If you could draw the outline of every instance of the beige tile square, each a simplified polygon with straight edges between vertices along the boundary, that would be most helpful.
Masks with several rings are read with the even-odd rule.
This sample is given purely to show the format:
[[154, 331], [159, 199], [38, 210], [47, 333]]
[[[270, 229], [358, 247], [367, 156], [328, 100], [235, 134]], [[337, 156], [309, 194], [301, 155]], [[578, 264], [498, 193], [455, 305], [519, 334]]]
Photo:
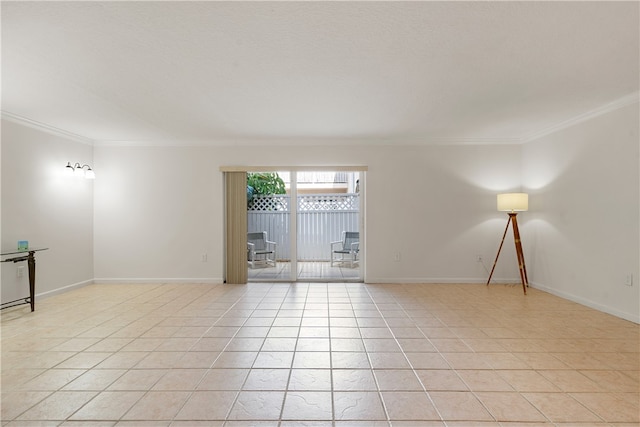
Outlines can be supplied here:
[[[377, 392], [370, 391], [354, 392], [334, 392], [333, 395], [335, 419], [344, 421], [349, 420], [353, 421], [358, 420], [386, 420], [386, 417], [380, 396]], [[370, 423], [363, 423], [361, 427], [373, 425]], [[344, 423], [345, 427], [350, 424]]]
[[426, 339], [416, 338], [399, 338], [398, 341], [402, 351], [407, 352], [420, 352], [424, 353], [431, 352], [437, 352], [436, 348], [432, 345], [430, 341]]
[[284, 401], [284, 392], [243, 391], [238, 396], [238, 398], [233, 407], [229, 416], [229, 420], [279, 420]]
[[637, 393], [632, 393], [628, 394], [622, 393], [571, 393], [571, 396], [607, 422], [632, 423], [640, 423], [640, 406]]
[[296, 351], [309, 352], [326, 352], [330, 351], [330, 340], [326, 338], [299, 338], [296, 347]]
[[240, 390], [249, 372], [249, 369], [234, 369], [210, 369], [206, 374], [197, 387], [198, 390]]
[[481, 402], [489, 411], [494, 418], [498, 421], [510, 421], [533, 422], [539, 422], [546, 421], [546, 417], [518, 393], [502, 392], [477, 392], [476, 395]]
[[136, 369], [159, 369], [163, 368], [168, 369], [174, 368], [179, 366], [179, 361], [181, 360], [185, 353], [179, 352], [168, 352], [154, 351], [149, 354], [134, 367]]
[[250, 368], [252, 367], [257, 356], [259, 352], [228, 352], [226, 351], [219, 354], [219, 357], [215, 361], [212, 367], [215, 368]]
[[288, 391], [331, 391], [332, 382], [331, 379], [331, 371], [328, 369], [293, 369], [289, 380]]
[[16, 369], [47, 369], [56, 367], [61, 363], [77, 354], [76, 352], [48, 351], [46, 352], [36, 352], [32, 353], [26, 352], [17, 352], [15, 353], [17, 360], [12, 363], [12, 367]]
[[415, 420], [419, 421], [440, 420], [439, 415], [425, 392], [382, 392], [382, 397], [389, 416], [392, 421], [397, 420]]
[[533, 370], [499, 370], [501, 371], [494, 371], [516, 390], [520, 392], [557, 392], [561, 390], [537, 372]]
[[177, 391], [151, 391], [144, 396], [123, 416], [122, 420], [172, 420], [186, 401], [190, 394], [189, 392]]
[[375, 379], [371, 370], [357, 369], [358, 370], [346, 369], [340, 369], [338, 370], [333, 370], [332, 374], [333, 380], [333, 389], [336, 391], [370, 391], [377, 390]]
[[157, 352], [184, 352], [188, 350], [193, 347], [199, 338], [193, 337], [175, 337], [166, 339], [154, 350]]
[[496, 369], [528, 369], [529, 365], [525, 362], [514, 355], [514, 354], [505, 352], [497, 353], [488, 353], [482, 352], [477, 355], [488, 364], [491, 368]]
[[98, 341], [94, 344], [87, 348], [85, 351], [90, 352], [106, 352], [113, 353], [119, 351], [133, 340], [132, 338], [112, 338], [108, 337]]
[[70, 417], [70, 420], [119, 420], [145, 393], [141, 391], [106, 391], [100, 393], [92, 400], [84, 406], [77, 412]]
[[331, 352], [295, 352], [294, 356], [293, 365], [293, 369], [327, 369], [331, 368]]
[[207, 372], [205, 369], [171, 369], [163, 377], [158, 380], [152, 388], [155, 391], [184, 391], [195, 390], [197, 386]]
[[62, 369], [90, 369], [94, 367], [112, 355], [112, 353], [102, 352], [81, 352], [59, 364], [55, 368]]
[[551, 421], [556, 423], [579, 422], [596, 422], [601, 421], [601, 419], [569, 395], [564, 393], [526, 393], [522, 395], [530, 402]]
[[544, 370], [551, 370], [556, 369], [563, 370], [570, 369], [568, 365], [561, 361], [553, 355], [546, 353], [515, 353], [514, 355], [518, 358], [524, 361], [530, 368]]
[[108, 387], [108, 390], [113, 391], [135, 391], [139, 390], [142, 391], [151, 389], [160, 378], [166, 374], [169, 370], [157, 369], [144, 369], [140, 370], [136, 369], [134, 370], [129, 370]]
[[300, 328], [298, 337], [303, 338], [329, 338], [330, 334], [329, 333], [329, 328], [327, 327], [313, 326], [315, 327], [309, 326], [304, 326]]
[[476, 353], [467, 353], [462, 352], [458, 353], [441, 353], [441, 354], [452, 368], [456, 370], [463, 370], [467, 369], [474, 370], [488, 370], [492, 369], [483, 359], [483, 358]]
[[450, 370], [417, 370], [416, 373], [427, 391], [465, 391], [469, 390], [466, 384], [460, 378], [456, 371]]
[[357, 339], [361, 338], [360, 331], [358, 328], [338, 327], [330, 327], [330, 334], [331, 338], [352, 338]]
[[135, 352], [122, 351], [115, 353], [93, 368], [98, 369], [130, 369], [138, 363], [150, 353], [146, 352]]
[[376, 378], [379, 390], [386, 391], [422, 391], [423, 389], [422, 385], [416, 376], [415, 372], [411, 370], [387, 370], [382, 369], [373, 371]]
[[[154, 351], [157, 347], [163, 343], [164, 339], [162, 338], [137, 338], [126, 345], [119, 351], [149, 352]], [[117, 337], [115, 334], [111, 337]], [[136, 338], [134, 335], [132, 338]], [[124, 337], [129, 337], [125, 335]]]
[[105, 389], [127, 371], [118, 369], [93, 369], [85, 372], [85, 373], [66, 385], [62, 390], [73, 390], [78, 391], [82, 390], [91, 391], [101, 391]]
[[405, 339], [418, 339], [422, 340], [425, 339], [425, 335], [423, 333], [419, 328], [415, 326], [409, 327], [392, 327], [393, 336], [398, 340]]
[[50, 391], [54, 391], [60, 389], [86, 372], [84, 369], [49, 369], [19, 387], [20, 390], [41, 391], [49, 390]]
[[177, 420], [202, 421], [206, 421], [215, 425], [214, 420], [225, 420], [228, 413], [236, 398], [237, 392], [233, 391], [196, 391], [190, 397], [183, 407], [174, 418]]
[[265, 352], [274, 351], [283, 351], [292, 352], [296, 350], [297, 339], [293, 338], [266, 338], [262, 347], [260, 351], [267, 351]]
[[468, 346], [467, 346], [463, 340], [456, 338], [450, 339], [446, 338], [434, 338], [430, 340], [433, 345], [439, 352], [444, 353], [472, 352], [472, 349]]
[[41, 401], [18, 417], [19, 420], [27, 420], [31, 421], [42, 420], [65, 420], [89, 401], [97, 394], [96, 392], [80, 391], [59, 391], [52, 394]]
[[332, 365], [333, 369], [370, 369], [371, 365], [370, 366], [369, 359], [366, 353], [352, 352], [332, 352], [331, 357]]
[[513, 389], [496, 371], [490, 370], [460, 370], [456, 372], [467, 385], [471, 391], [513, 391]]
[[188, 369], [207, 368], [211, 368], [214, 363], [220, 354], [221, 353], [215, 352], [185, 352], [179, 360], [175, 362], [174, 368], [179, 369]]
[[[189, 348], [189, 351], [193, 351], [197, 352], [201, 351], [208, 352], [220, 352], [224, 350], [230, 342], [230, 339], [225, 337], [204, 337], [197, 340], [197, 341], [193, 346]], [[159, 343], [158, 346], [161, 344], [163, 343]]]
[[577, 371], [571, 370], [538, 370], [539, 373], [553, 384], [563, 391], [568, 392], [596, 392], [601, 390], [600, 386], [593, 381]]
[[270, 390], [278, 390], [282, 391], [286, 390], [290, 374], [290, 369], [251, 369], [242, 388], [244, 390], [261, 390], [265, 391]]
[[410, 366], [404, 354], [402, 353], [369, 353], [369, 357], [372, 368], [377, 369], [410, 369]]
[[481, 421], [493, 421], [493, 418], [476, 397], [470, 392], [452, 392], [436, 391], [429, 393], [437, 409], [444, 419], [453, 421], [458, 420], [470, 421], [474, 422]]
[[253, 366], [255, 368], [291, 368], [293, 359], [294, 352], [260, 352], [257, 356]]
[[333, 418], [332, 413], [332, 396], [330, 392], [308, 391], [289, 391], [286, 395], [282, 415], [282, 419], [289, 420], [330, 420]]
[[57, 351], [69, 351], [80, 352], [90, 347], [96, 343], [101, 340], [98, 338], [79, 338], [72, 338], [63, 342], [52, 348], [52, 350]]
[[406, 355], [411, 365], [415, 369], [450, 369], [450, 367], [446, 361], [439, 353], [435, 353], [407, 352]]
[[579, 372], [599, 385], [603, 391], [620, 392], [640, 392], [640, 383], [637, 379], [633, 379], [623, 372], [608, 370], [582, 370]]
[[0, 411], [0, 419], [4, 421], [9, 421], [19, 416], [23, 412], [43, 400], [52, 393], [48, 391], [16, 391], [14, 392], [3, 392], [0, 398], [1, 400]]
[[360, 339], [351, 339], [335, 338], [331, 340], [330, 346], [332, 352], [365, 352], [364, 342]]
[[373, 338], [365, 338], [361, 340], [364, 344], [364, 345], [367, 352], [400, 352], [402, 351], [395, 339]]

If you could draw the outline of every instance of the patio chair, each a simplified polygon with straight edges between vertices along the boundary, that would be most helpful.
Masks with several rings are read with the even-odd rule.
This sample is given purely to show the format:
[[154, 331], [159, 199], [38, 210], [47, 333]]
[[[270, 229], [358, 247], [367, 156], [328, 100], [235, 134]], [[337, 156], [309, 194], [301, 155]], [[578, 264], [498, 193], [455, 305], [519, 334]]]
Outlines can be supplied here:
[[261, 232], [252, 232], [247, 234], [247, 240], [248, 262], [251, 268], [255, 268], [256, 263], [262, 263], [268, 266], [276, 266], [276, 243], [267, 239], [267, 234], [266, 230]]
[[333, 267], [335, 263], [340, 262], [338, 263], [350, 262], [350, 266], [353, 268], [356, 263], [358, 263], [359, 243], [359, 232], [354, 232], [342, 231], [342, 240], [333, 242], [331, 242], [331, 266]]

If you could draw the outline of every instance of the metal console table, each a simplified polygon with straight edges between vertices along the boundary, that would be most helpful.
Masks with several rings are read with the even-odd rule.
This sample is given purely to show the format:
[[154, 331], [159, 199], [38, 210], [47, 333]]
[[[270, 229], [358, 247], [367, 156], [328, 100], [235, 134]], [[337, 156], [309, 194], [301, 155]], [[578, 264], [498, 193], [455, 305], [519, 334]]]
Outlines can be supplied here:
[[0, 253], [2, 257], [9, 256], [13, 256], [4, 260], [3, 258], [1, 262], [11, 262], [16, 263], [24, 261], [27, 261], [28, 267], [29, 289], [29, 296], [12, 301], [0, 304], [0, 309], [2, 309], [24, 304], [30, 304], [32, 313], [35, 309], [35, 252], [47, 250], [49, 248], [28, 248], [30, 249], [18, 250], [13, 250]]

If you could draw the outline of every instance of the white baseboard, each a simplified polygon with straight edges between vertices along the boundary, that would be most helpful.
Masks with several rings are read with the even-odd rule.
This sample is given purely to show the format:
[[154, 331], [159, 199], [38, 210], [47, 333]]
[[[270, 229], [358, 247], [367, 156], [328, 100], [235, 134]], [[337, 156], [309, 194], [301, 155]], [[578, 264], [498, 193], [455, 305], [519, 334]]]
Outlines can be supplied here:
[[[373, 277], [375, 278], [367, 277], [365, 279], [365, 283], [380, 284], [458, 284], [486, 284], [488, 278], [415, 278], [401, 278], [391, 277], [381, 278]], [[520, 283], [520, 278], [492, 278], [491, 283], [501, 284]]]
[[611, 315], [639, 324], [640, 324], [640, 313], [635, 314], [631, 313], [622, 312], [616, 309], [578, 296], [552, 288], [536, 282], [530, 282], [529, 286], [577, 303]]
[[223, 284], [223, 278], [96, 278], [92, 281], [97, 284]]
[[45, 299], [52, 296], [61, 294], [93, 284], [95, 280], [87, 280], [58, 288], [54, 290], [49, 291], [40, 293], [36, 293], [35, 298], [36, 296], [36, 303], [38, 299]]

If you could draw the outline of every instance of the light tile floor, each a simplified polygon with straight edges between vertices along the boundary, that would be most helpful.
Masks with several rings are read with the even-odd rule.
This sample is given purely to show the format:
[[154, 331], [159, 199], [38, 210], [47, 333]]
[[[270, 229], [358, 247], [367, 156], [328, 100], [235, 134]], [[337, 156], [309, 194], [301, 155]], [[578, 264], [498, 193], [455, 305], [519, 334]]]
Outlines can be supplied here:
[[2, 351], [2, 426], [167, 426], [378, 427], [483, 426], [637, 426], [640, 422], [639, 326], [531, 288], [525, 297], [517, 286], [493, 285], [375, 285], [356, 283], [258, 283], [247, 285], [93, 285], [37, 302], [37, 311], [31, 314], [26, 306], [1, 312]]
[[[297, 264], [297, 279], [305, 281], [356, 281], [360, 280], [360, 271], [357, 263], [352, 268], [349, 262], [335, 263], [333, 267], [330, 262], [319, 262], [299, 261]], [[275, 267], [262, 264], [258, 264], [253, 268], [248, 268], [248, 276], [250, 281], [290, 281], [291, 263], [278, 261]]]

